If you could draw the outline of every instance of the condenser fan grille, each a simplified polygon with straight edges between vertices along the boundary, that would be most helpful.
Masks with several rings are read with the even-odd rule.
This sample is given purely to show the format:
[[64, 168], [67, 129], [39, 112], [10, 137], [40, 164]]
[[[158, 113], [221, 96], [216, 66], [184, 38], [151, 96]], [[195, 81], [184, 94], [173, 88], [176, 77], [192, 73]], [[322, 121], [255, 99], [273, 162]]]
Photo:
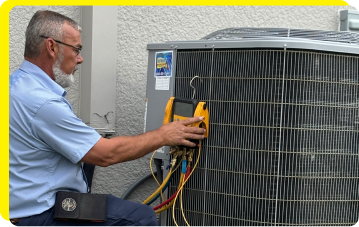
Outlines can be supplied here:
[[276, 37], [299, 38], [310, 40], [327, 41], [337, 43], [341, 43], [359, 45], [359, 34], [355, 33], [340, 31], [341, 32], [335, 31], [311, 30], [300, 29], [280, 28], [245, 28], [241, 27], [239, 28], [228, 28], [216, 31], [202, 38], [202, 40], [233, 40], [245, 38], [272, 37], [270, 38]]
[[[191, 79], [197, 75], [201, 78], [193, 79], [193, 85], [196, 89], [195, 98], [208, 102], [210, 114], [210, 132], [208, 140], [203, 140], [202, 153], [198, 166], [183, 190], [183, 211], [190, 225], [219, 226], [230, 225], [353, 225], [359, 220], [359, 158], [358, 154], [359, 118], [359, 80], [359, 56], [316, 51], [261, 49], [232, 49], [230, 50], [178, 50], [176, 57], [175, 97], [192, 98], [193, 91], [189, 85]], [[182, 217], [178, 201], [175, 211], [178, 225], [186, 225]], [[174, 225], [171, 215], [167, 215], [167, 225]], [[174, 193], [177, 183], [170, 186], [170, 194]], [[179, 181], [179, 175], [176, 175], [172, 182]]]

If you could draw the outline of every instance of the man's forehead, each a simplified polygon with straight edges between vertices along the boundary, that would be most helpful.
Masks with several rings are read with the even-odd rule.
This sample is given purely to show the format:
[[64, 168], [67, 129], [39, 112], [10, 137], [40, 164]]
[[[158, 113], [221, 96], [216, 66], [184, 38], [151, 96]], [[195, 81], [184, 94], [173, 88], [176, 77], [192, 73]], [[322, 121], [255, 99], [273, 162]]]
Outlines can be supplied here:
[[67, 23], [65, 23], [63, 27], [65, 37], [72, 39], [81, 39], [81, 35], [80, 31], [79, 31]]

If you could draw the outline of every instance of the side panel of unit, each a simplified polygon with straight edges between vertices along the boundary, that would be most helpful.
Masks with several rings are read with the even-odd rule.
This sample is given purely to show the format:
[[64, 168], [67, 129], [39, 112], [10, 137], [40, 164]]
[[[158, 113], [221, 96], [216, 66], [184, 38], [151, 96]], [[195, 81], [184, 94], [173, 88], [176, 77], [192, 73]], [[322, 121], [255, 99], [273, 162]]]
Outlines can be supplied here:
[[[166, 106], [168, 101], [174, 94], [175, 62], [176, 64], [176, 51], [173, 51], [172, 58], [172, 75], [169, 79], [169, 89], [162, 90], [156, 89], [156, 82], [158, 82], [155, 76], [156, 62], [156, 53], [169, 51], [173, 50], [149, 50], [148, 66], [146, 95], [147, 101], [146, 107], [145, 126], [145, 131], [151, 131], [156, 129], [163, 125], [164, 114]], [[170, 159], [169, 158], [169, 147], [163, 147], [158, 150], [154, 156], [154, 158], [166, 160]]]

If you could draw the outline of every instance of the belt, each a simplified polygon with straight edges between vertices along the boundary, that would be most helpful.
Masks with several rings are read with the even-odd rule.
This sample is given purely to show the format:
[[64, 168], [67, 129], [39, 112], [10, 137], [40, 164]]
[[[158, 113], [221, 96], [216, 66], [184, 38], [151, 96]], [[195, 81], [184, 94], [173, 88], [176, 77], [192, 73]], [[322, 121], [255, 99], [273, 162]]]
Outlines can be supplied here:
[[10, 222], [13, 224], [15, 224], [19, 222], [20, 218], [13, 218], [15, 219], [10, 219]]

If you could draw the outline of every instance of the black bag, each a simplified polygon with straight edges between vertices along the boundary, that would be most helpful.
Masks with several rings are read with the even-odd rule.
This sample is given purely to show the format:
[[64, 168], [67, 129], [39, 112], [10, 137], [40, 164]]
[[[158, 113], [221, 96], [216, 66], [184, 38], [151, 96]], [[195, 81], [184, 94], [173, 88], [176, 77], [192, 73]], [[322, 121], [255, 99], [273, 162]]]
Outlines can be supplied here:
[[65, 191], [60, 191], [56, 193], [56, 198], [54, 212], [54, 219], [61, 220], [78, 220], [98, 222], [102, 222], [106, 221], [107, 211], [107, 194], [99, 194], [81, 193]]

